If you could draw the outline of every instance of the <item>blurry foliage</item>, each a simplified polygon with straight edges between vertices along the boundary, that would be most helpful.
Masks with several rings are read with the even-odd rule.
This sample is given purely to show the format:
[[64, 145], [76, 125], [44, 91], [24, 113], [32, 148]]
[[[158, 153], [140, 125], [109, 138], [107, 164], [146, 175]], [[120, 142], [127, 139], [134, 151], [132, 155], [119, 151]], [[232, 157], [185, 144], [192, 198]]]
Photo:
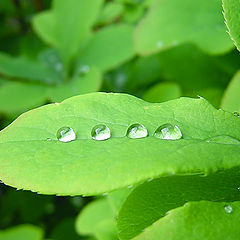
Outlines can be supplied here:
[[[0, 128], [5, 127], [23, 112], [50, 102], [60, 101], [71, 96], [98, 91], [130, 93], [150, 102], [162, 102], [184, 96], [195, 97], [199, 95], [205, 98], [216, 107], [220, 107], [227, 111], [240, 112], [240, 72], [240, 56], [229, 36], [227, 35], [220, 0], [205, 1], [179, 0], [71, 0], [1, 0], [0, 5]], [[0, 240], [40, 240], [45, 238], [54, 240], [101, 239], [117, 239], [116, 218], [120, 207], [130, 190], [118, 191], [104, 198], [96, 199], [90, 203], [91, 198], [45, 196], [10, 188], [0, 184]], [[239, 48], [239, 14], [231, 15], [233, 6], [239, 11], [239, 2], [232, 0], [225, 0], [224, 7], [228, 28], [236, 46]], [[76, 229], [74, 226], [77, 215]], [[84, 210], [80, 211], [85, 206]]]

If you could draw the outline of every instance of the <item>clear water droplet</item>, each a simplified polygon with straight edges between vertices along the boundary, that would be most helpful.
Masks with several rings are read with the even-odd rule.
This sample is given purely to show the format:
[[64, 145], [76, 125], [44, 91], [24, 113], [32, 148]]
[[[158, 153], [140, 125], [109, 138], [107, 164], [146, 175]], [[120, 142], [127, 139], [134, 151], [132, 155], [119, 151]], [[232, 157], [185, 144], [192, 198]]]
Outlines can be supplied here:
[[130, 189], [133, 188], [133, 185], [130, 185], [126, 188]]
[[223, 135], [219, 136], [215, 136], [206, 140], [208, 143], [212, 143], [227, 144], [240, 144], [240, 141], [232, 137], [226, 135]]
[[50, 138], [45, 139], [48, 141], [49, 141], [53, 140]]
[[240, 187], [238, 187], [238, 190], [240, 190]]
[[127, 136], [130, 138], [134, 139], [143, 138], [148, 136], [148, 132], [146, 128], [144, 128], [146, 127], [140, 124], [134, 124], [130, 126], [127, 131]]
[[57, 132], [57, 139], [62, 142], [68, 142], [72, 141], [76, 139], [76, 135], [73, 129], [69, 127], [64, 127], [60, 128]]
[[156, 138], [168, 140], [177, 140], [182, 138], [182, 133], [178, 126], [169, 124], [165, 124], [161, 126], [155, 131], [154, 135]]
[[102, 196], [106, 196], [110, 193], [106, 192], [102, 194]]
[[101, 124], [94, 126], [91, 133], [92, 137], [92, 139], [100, 141], [103, 140], [109, 139], [111, 136], [110, 130], [107, 126], [103, 124]]
[[240, 117], [240, 114], [238, 112], [234, 112], [233, 115], [237, 117]]
[[233, 208], [229, 205], [228, 205], [224, 207], [225, 212], [229, 214], [233, 212]]

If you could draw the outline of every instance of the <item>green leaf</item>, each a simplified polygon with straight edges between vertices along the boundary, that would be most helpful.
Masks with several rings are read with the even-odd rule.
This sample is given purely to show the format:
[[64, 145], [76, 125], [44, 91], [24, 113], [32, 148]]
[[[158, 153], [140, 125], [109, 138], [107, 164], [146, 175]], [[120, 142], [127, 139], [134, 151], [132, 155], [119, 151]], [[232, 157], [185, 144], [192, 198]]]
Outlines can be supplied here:
[[178, 83], [181, 87], [183, 91], [183, 94], [189, 96], [190, 92], [192, 97], [200, 94], [200, 90], [217, 87], [220, 88], [224, 88], [227, 84], [231, 76], [228, 72], [227, 74], [224, 69], [216, 63], [215, 57], [203, 53], [203, 52], [193, 45], [188, 44], [184, 44], [160, 53], [158, 54], [159, 60], [159, 69], [162, 71], [160, 76], [166, 80], [172, 81]]
[[[239, 224], [240, 202], [226, 203], [217, 203], [211, 202], [204, 201], [198, 202], [187, 203], [182, 207], [173, 210], [168, 213], [168, 215], [158, 221], [144, 232], [135, 238], [135, 240], [157, 240], [168, 239], [179, 240], [186, 239], [186, 235], [188, 240], [200, 240], [204, 239], [213, 240], [227, 240], [238, 239], [240, 232]], [[229, 205], [233, 208], [232, 213], [227, 213], [224, 208]]]
[[114, 216], [114, 215], [106, 199], [99, 199], [101, 200], [96, 200], [87, 205], [80, 213], [77, 218], [76, 221], [76, 228], [77, 232], [81, 235], [92, 235], [97, 238], [95, 239], [102, 240], [110, 240], [117, 239], [117, 235], [116, 222]]
[[53, 46], [57, 46], [58, 45], [58, 41], [56, 31], [56, 21], [52, 11], [48, 10], [47, 11], [41, 12], [37, 14], [36, 13], [32, 19], [32, 25], [34, 30], [42, 40], [49, 44]]
[[[89, 40], [85, 47], [82, 51], [79, 60], [79, 65], [88, 65], [97, 67], [103, 71], [106, 71], [117, 66], [133, 57], [135, 53], [134, 49], [133, 38], [133, 27], [129, 25], [120, 24], [118, 25], [112, 25], [104, 28], [99, 31], [93, 35]], [[121, 39], [121, 41], [118, 40]]]
[[120, 17], [123, 12], [124, 8], [123, 4], [115, 2], [107, 2], [103, 7], [101, 11], [100, 10], [100, 14], [96, 23], [98, 25], [110, 23], [117, 19], [119, 17]]
[[[197, 99], [183, 98], [163, 103], [152, 104], [129, 95], [123, 94], [94, 93], [70, 98], [59, 104], [50, 104], [25, 113], [9, 126], [0, 132], [0, 178], [4, 183], [12, 186], [50, 194], [71, 195], [93, 195], [106, 192], [137, 183], [152, 177], [157, 177], [171, 173], [185, 173], [214, 172], [220, 169], [227, 169], [239, 165], [239, 159], [240, 149], [238, 145], [240, 133], [240, 119], [230, 113], [221, 110], [217, 110], [202, 98]], [[176, 125], [181, 129], [184, 139], [176, 141], [169, 141], [156, 138], [152, 135], [158, 127], [167, 123]], [[98, 124], [105, 124], [111, 129], [112, 137], [105, 141], [96, 141], [91, 138], [91, 129]], [[141, 123], [148, 129], [149, 137], [138, 139], [130, 139], [125, 136], [129, 126], [136, 123]], [[77, 140], [70, 142], [64, 143], [57, 140], [57, 131], [64, 126], [69, 126], [76, 132]], [[209, 139], [224, 135], [222, 143], [219, 139]]]
[[6, 54], [2, 53], [0, 53], [0, 73], [5, 76], [12, 77], [14, 77], [31, 81], [36, 82], [40, 82], [48, 84], [56, 83], [57, 81], [57, 76], [39, 63], [32, 62], [23, 58], [19, 57], [12, 57]]
[[51, 238], [54, 240], [67, 240], [65, 239], [74, 240], [79, 240], [79, 237], [75, 230], [75, 219], [73, 218], [65, 218], [64, 220], [57, 224], [55, 228], [52, 230], [51, 234]]
[[155, 85], [149, 89], [144, 93], [143, 98], [145, 101], [152, 102], [162, 102], [178, 98], [181, 96], [181, 90], [179, 86], [175, 83], [170, 83], [164, 82], [166, 83], [159, 83]]
[[98, 91], [100, 88], [102, 81], [101, 75], [98, 69], [91, 67], [88, 73], [80, 75], [76, 77], [67, 83], [60, 85], [52, 87], [47, 88], [47, 94], [49, 98], [52, 102], [59, 102], [69, 97], [70, 97], [81, 94], [93, 92]]
[[240, 200], [239, 182], [240, 182], [240, 168], [220, 172], [206, 176], [201, 175], [179, 176], [175, 176], [163, 177], [143, 184], [133, 190], [121, 208], [118, 219], [118, 226], [121, 239], [131, 239], [142, 232], [147, 227], [151, 225], [160, 218], [164, 217], [169, 210], [179, 207], [187, 203], [185, 202], [206, 200], [216, 202], [222, 201], [229, 202]]
[[221, 104], [221, 107], [225, 110], [232, 112], [237, 111], [237, 112], [240, 111], [240, 71], [236, 73], [236, 74], [231, 81], [228, 86], [224, 93]]
[[19, 114], [20, 113], [29, 109], [37, 107], [43, 104], [46, 100], [47, 99], [46, 94], [46, 89], [44, 86], [40, 85], [27, 83], [17, 82], [12, 82], [6, 81], [1, 85], [0, 90], [0, 112], [7, 115], [11, 115], [15, 113]]
[[195, 1], [189, 0], [185, 0], [184, 2], [176, 0], [156, 0], [150, 9], [145, 18], [141, 21], [136, 30], [135, 35], [136, 48], [138, 53], [145, 55], [161, 51], [179, 44], [187, 42], [194, 43], [203, 50], [211, 54], [217, 54], [226, 52], [232, 49], [233, 45], [226, 33], [226, 28], [222, 14], [221, 1], [219, 0], [204, 1], [200, 0]]
[[38, 227], [31, 225], [29, 225], [25, 224], [27, 225], [21, 225], [4, 230], [0, 230], [0, 240], [11, 240], [15, 239], [20, 240], [41, 240], [43, 236], [43, 231]]
[[228, 26], [229, 33], [234, 43], [239, 51], [240, 51], [240, 38], [239, 34], [240, 30], [240, 17], [239, 13], [240, 9], [240, 4], [239, 0], [223, 0], [224, 17], [225, 17], [227, 28]]

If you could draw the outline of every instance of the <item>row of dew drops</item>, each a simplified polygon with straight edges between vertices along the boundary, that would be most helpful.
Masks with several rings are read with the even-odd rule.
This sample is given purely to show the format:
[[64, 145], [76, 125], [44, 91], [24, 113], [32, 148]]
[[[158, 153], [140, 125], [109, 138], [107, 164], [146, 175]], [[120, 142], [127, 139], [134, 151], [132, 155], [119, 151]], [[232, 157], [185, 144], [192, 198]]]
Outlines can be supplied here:
[[[164, 124], [159, 127], [154, 133], [154, 137], [161, 139], [170, 140], [177, 140], [182, 138], [182, 133], [178, 126], [169, 124]], [[99, 141], [106, 140], [110, 138], [111, 137], [111, 133], [110, 128], [103, 124], [101, 124], [94, 126], [91, 132], [92, 139]], [[126, 135], [128, 137], [132, 139], [134, 139], [143, 138], [148, 136], [148, 131], [144, 125], [136, 123], [137, 124], [132, 124], [128, 129]], [[76, 139], [76, 135], [74, 131], [71, 127], [61, 127], [57, 132], [57, 139], [62, 142], [68, 142], [72, 141]]]

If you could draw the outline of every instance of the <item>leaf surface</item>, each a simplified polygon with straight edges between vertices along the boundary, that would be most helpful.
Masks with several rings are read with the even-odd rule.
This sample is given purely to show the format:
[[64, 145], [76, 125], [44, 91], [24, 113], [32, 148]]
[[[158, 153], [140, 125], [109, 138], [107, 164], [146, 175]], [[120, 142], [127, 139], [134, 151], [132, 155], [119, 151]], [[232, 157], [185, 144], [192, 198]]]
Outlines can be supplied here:
[[[203, 201], [201, 202], [193, 202], [187, 203], [182, 207], [173, 210], [168, 213], [168, 215], [158, 221], [144, 232], [138, 236], [133, 239], [136, 240], [162, 240], [166, 239], [179, 240], [185, 239], [187, 235], [187, 240], [200, 240], [204, 239], [213, 240], [221, 240], [223, 239], [228, 240], [237, 239], [240, 233], [239, 224], [240, 206], [240, 202], [224, 203], [219, 203]], [[229, 205], [233, 209], [232, 213], [227, 213], [224, 208]]]
[[[70, 98], [59, 104], [50, 104], [25, 113], [9, 126], [0, 132], [0, 179], [5, 183], [15, 187], [34, 190], [42, 193], [68, 195], [93, 195], [106, 192], [140, 182], [151, 177], [156, 177], [170, 173], [185, 173], [214, 172], [220, 169], [227, 169], [239, 165], [240, 150], [239, 146], [240, 126], [240, 119], [230, 113], [221, 110], [217, 110], [202, 98], [197, 99], [183, 98], [163, 103], [154, 104], [145, 102], [130, 95], [122, 94], [93, 93]], [[167, 123], [176, 125], [181, 129], [184, 139], [173, 141], [158, 139], [152, 135], [158, 127]], [[111, 130], [112, 137], [105, 141], [96, 141], [91, 138], [91, 129], [98, 124], [106, 124]], [[128, 127], [136, 123], [142, 123], [148, 130], [150, 136], [140, 139], [129, 139], [126, 135]], [[56, 135], [58, 130], [65, 126], [70, 126], [75, 132], [77, 137], [75, 141], [65, 143], [58, 141]], [[209, 142], [209, 138], [226, 135], [228, 143], [215, 140]]]
[[227, 28], [228, 26], [229, 33], [234, 43], [239, 51], [240, 51], [240, 38], [239, 34], [240, 30], [240, 13], [239, 15], [240, 8], [240, 4], [239, 0], [223, 0], [224, 17], [225, 17]]
[[175, 208], [180, 207], [186, 203], [186, 202], [206, 200], [215, 202], [218, 201], [225, 202], [240, 201], [240, 193], [239, 188], [240, 184], [240, 168], [232, 169], [225, 171], [221, 171], [217, 173], [206, 176], [201, 175], [175, 176], [164, 177], [142, 184], [132, 191], [123, 205], [118, 216], [118, 226], [121, 239], [131, 239], [142, 232], [146, 228], [153, 224], [157, 220], [165, 216], [167, 212]]
[[135, 53], [133, 39], [133, 27], [129, 25], [123, 24], [118, 25], [114, 25], [106, 27], [102, 29], [93, 35], [89, 40], [85, 47], [80, 54], [79, 65], [88, 65], [97, 67], [103, 71], [109, 70], [132, 58]]
[[1, 230], [0, 233], [0, 240], [11, 240], [15, 239], [22, 240], [41, 240], [43, 236], [43, 232], [42, 229], [32, 225], [27, 225], [27, 224], [25, 225], [21, 225], [4, 230]]
[[106, 199], [100, 199], [92, 202], [83, 209], [78, 216], [76, 220], [76, 228], [77, 232], [81, 235], [92, 235], [96, 237], [96, 239], [101, 240], [112, 240], [117, 239], [117, 236], [116, 221], [114, 217], [114, 214], [108, 203]]
[[228, 86], [224, 93], [221, 104], [221, 107], [225, 110], [232, 112], [236, 112], [240, 111], [240, 72], [237, 72], [236, 74], [231, 81]]
[[190, 0], [185, 0], [184, 2], [176, 0], [156, 0], [152, 5], [147, 15], [139, 24], [136, 30], [135, 35], [136, 48], [138, 53], [145, 55], [161, 51], [179, 44], [187, 42], [194, 43], [204, 51], [213, 54], [223, 53], [229, 51], [233, 46], [233, 45], [226, 32], [226, 28], [222, 14], [221, 1], [219, 0], [203, 1], [201, 0], [194, 1]]

